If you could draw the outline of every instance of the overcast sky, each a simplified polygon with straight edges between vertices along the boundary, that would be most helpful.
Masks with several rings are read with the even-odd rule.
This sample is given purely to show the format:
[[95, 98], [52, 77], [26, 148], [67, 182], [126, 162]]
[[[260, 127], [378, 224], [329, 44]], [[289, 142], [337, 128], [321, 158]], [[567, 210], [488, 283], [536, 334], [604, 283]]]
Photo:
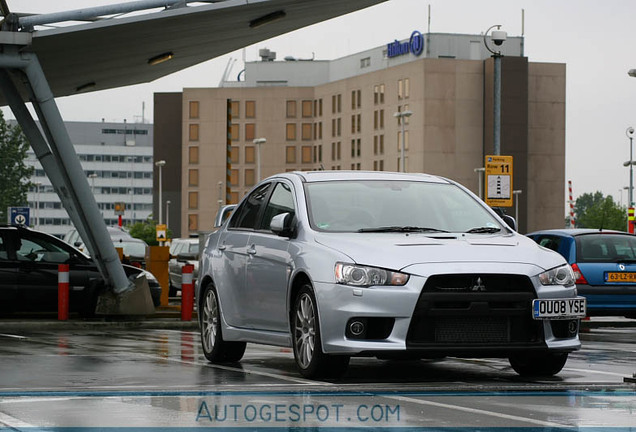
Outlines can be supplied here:
[[[566, 179], [572, 180], [575, 198], [582, 193], [600, 191], [614, 196], [616, 201], [626, 203], [628, 195], [619, 191], [629, 184], [629, 169], [622, 166], [630, 157], [629, 141], [625, 132], [630, 125], [636, 127], [636, 79], [627, 75], [628, 70], [636, 67], [636, 0], [526, 0], [390, 0], [380, 5], [247, 47], [245, 51], [248, 61], [258, 60], [258, 48], [267, 48], [278, 53], [279, 60], [288, 55], [300, 58], [333, 59], [385, 44], [395, 39], [406, 39], [414, 29], [425, 33], [428, 28], [428, 6], [432, 7], [430, 32], [480, 34], [494, 24], [502, 24], [510, 36], [525, 35], [525, 53], [531, 62], [557, 62], [567, 64], [566, 143]], [[151, 121], [153, 92], [181, 91], [185, 87], [216, 87], [230, 58], [238, 59], [230, 77], [234, 78], [242, 68], [243, 53], [238, 51], [147, 84], [62, 98], [57, 102], [66, 121], [141, 121], [143, 102], [145, 121]], [[47, 13], [122, 2], [102, 0], [7, 0], [12, 12]], [[525, 25], [522, 29], [522, 9], [525, 10]]]

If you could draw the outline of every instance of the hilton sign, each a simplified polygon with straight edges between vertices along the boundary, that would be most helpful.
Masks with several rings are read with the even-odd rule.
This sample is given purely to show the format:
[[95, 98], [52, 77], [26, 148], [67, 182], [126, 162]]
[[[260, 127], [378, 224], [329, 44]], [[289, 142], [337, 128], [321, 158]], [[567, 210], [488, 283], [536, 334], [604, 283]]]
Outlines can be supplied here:
[[417, 30], [412, 32], [409, 41], [403, 42], [396, 40], [393, 42], [387, 44], [387, 54], [389, 58], [391, 58], [411, 53], [416, 56], [420, 56], [423, 51], [424, 47], [424, 39], [421, 33]]

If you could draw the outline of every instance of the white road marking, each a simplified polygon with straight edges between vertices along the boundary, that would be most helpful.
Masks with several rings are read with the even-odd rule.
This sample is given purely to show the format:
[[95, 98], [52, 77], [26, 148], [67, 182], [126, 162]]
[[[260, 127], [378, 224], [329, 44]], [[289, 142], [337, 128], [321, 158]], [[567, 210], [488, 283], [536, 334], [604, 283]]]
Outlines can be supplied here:
[[4, 337], [18, 339], [28, 339], [27, 337], [18, 335], [6, 334], [1, 334], [0, 332], [0, 337]]
[[7, 414], [0, 412], [0, 425], [6, 426], [10, 428], [33, 428], [36, 427], [19, 419], [13, 417]]
[[512, 420], [524, 423], [528, 423], [548, 427], [559, 427], [557, 428], [570, 427], [567, 425], [524, 417], [516, 416], [495, 412], [449, 404], [420, 399], [416, 399], [411, 397], [399, 396], [390, 396], [384, 396], [390, 399], [417, 404], [466, 412], [474, 414], [490, 416], [508, 420]]

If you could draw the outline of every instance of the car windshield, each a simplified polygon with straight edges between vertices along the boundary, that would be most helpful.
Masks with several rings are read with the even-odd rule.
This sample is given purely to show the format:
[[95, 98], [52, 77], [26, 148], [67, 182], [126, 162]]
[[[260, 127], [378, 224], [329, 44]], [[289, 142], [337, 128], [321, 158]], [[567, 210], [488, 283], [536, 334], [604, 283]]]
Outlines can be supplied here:
[[114, 244], [116, 248], [122, 248], [124, 256], [145, 257], [146, 251], [146, 244], [139, 242], [115, 241]]
[[636, 261], [636, 237], [630, 235], [597, 233], [599, 234], [595, 234], [583, 235], [576, 237], [577, 251], [577, 262], [581, 263], [596, 262], [617, 262]]
[[311, 226], [316, 230], [334, 232], [471, 232], [478, 234], [487, 234], [501, 231], [503, 227], [476, 199], [454, 184], [414, 181], [370, 180], [368, 181], [334, 181], [309, 183], [305, 186], [308, 204], [308, 209]]

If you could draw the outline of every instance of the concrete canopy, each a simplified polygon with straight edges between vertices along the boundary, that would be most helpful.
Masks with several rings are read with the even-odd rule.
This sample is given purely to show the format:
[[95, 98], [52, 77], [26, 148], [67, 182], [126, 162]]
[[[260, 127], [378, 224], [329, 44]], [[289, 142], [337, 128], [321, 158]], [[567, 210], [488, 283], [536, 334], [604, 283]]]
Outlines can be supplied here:
[[[228, 0], [212, 4], [168, 9], [154, 13], [115, 19], [104, 20], [53, 29], [34, 31], [30, 49], [37, 55], [55, 97], [72, 95], [80, 92], [101, 90], [152, 81], [159, 78], [263, 40], [380, 3], [387, 0]], [[172, 60], [150, 66], [149, 59], [167, 53], [172, 53]]]

